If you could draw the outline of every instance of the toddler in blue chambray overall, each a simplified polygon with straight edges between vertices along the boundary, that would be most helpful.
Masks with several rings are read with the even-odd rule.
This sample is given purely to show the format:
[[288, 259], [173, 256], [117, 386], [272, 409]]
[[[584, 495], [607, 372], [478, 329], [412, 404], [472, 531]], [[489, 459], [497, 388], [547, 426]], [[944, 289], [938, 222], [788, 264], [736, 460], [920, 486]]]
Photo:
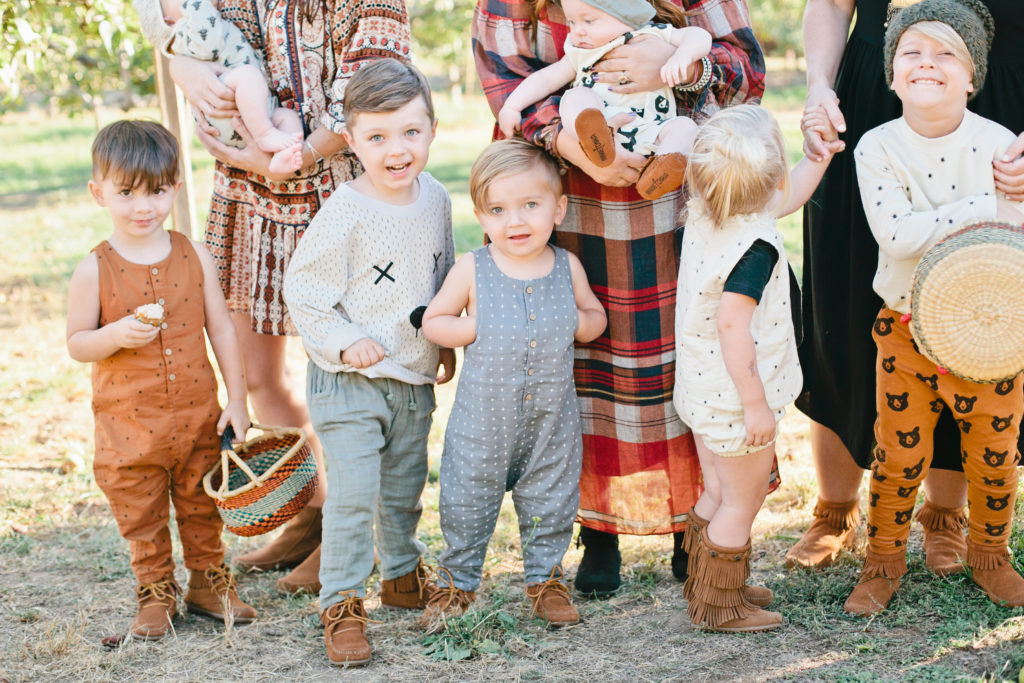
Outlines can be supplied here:
[[473, 165], [470, 182], [476, 213], [491, 243], [459, 259], [425, 314], [422, 328], [429, 339], [445, 346], [465, 346], [465, 362], [447, 430], [441, 468], [440, 520], [447, 547], [439, 560], [438, 589], [424, 610], [423, 625], [433, 627], [441, 616], [462, 614], [476, 596], [488, 542], [496, 523], [505, 491], [511, 491], [519, 521], [527, 589], [535, 613], [554, 625], [577, 623], [578, 616], [562, 579], [561, 560], [569, 544], [578, 504], [582, 448], [578, 402], [573, 381], [573, 342], [593, 340], [606, 327], [605, 313], [589, 286], [579, 261], [570, 253], [547, 244], [553, 228], [565, 215], [566, 205], [556, 164], [541, 149], [524, 141], [506, 140], [492, 144]]

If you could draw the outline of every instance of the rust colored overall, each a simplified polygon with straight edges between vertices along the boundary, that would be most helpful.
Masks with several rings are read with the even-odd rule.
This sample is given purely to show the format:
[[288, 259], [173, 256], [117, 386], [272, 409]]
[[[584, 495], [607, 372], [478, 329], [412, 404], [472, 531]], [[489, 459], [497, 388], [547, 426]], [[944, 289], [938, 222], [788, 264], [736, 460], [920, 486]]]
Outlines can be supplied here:
[[169, 503], [173, 501], [187, 568], [200, 570], [223, 563], [224, 547], [220, 538], [222, 523], [213, 501], [203, 492], [202, 477], [219, 458], [217, 381], [205, 351], [203, 273], [198, 256], [187, 237], [171, 231], [171, 254], [161, 262], [145, 265], [127, 262], [105, 241], [94, 250], [98, 263], [102, 326], [129, 315], [142, 303], [162, 303], [166, 319], [156, 340], [137, 349], [122, 349], [93, 365], [93, 407], [95, 422], [95, 478], [109, 501], [121, 534], [130, 544], [131, 566], [140, 585], [153, 582], [171, 575], [174, 567], [169, 526]]

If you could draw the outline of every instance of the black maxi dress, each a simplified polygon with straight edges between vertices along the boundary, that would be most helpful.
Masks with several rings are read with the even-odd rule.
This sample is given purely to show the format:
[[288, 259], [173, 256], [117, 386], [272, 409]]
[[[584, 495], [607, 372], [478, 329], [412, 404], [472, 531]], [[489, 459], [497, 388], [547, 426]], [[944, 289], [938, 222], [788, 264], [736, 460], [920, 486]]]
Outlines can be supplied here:
[[[804, 391], [795, 403], [807, 416], [837, 432], [859, 466], [867, 469], [873, 457], [873, 426], [876, 416], [874, 371], [876, 352], [870, 329], [882, 302], [871, 287], [877, 264], [877, 247], [862, 210], [852, 153], [864, 132], [901, 115], [901, 103], [885, 82], [883, 66], [883, 43], [888, 2], [881, 0], [858, 0], [855, 26], [845, 49], [835, 87], [847, 125], [846, 151], [836, 156], [804, 213], [803, 319], [804, 338], [799, 350], [804, 376]], [[1024, 130], [1024, 4], [1019, 0], [984, 0], [995, 20], [996, 31], [988, 62], [988, 74], [982, 89], [969, 103], [969, 108], [1019, 134]], [[932, 467], [961, 470], [957, 428], [947, 408], [936, 429], [935, 450]]]

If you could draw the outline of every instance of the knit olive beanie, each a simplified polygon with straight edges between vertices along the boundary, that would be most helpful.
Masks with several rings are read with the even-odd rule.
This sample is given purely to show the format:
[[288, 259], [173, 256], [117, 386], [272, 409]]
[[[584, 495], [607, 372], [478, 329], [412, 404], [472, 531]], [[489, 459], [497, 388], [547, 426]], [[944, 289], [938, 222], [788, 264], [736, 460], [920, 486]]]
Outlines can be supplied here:
[[608, 14], [633, 29], [638, 29], [651, 21], [655, 15], [655, 8], [646, 0], [586, 0], [586, 4]]
[[982, 88], [987, 71], [987, 58], [995, 30], [994, 21], [986, 6], [979, 0], [923, 0], [898, 12], [890, 21], [885, 35], [884, 52], [886, 83], [891, 83], [893, 78], [892, 65], [897, 44], [905, 31], [914, 24], [926, 21], [936, 21], [947, 24], [957, 32], [964, 41], [974, 63], [973, 86], [972, 98]]

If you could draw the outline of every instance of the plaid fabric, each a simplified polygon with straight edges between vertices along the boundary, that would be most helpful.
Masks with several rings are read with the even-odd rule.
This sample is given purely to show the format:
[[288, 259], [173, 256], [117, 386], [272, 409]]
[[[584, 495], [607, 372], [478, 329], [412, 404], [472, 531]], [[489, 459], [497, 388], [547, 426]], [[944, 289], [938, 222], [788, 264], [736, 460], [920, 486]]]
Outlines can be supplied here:
[[[563, 182], [570, 201], [567, 216], [555, 233], [553, 241], [580, 257], [595, 292], [609, 314], [607, 335], [576, 347], [575, 378], [582, 416], [584, 453], [579, 520], [589, 527], [614, 533], [655, 534], [682, 530], [700, 489], [700, 469], [692, 437], [671, 406], [675, 365], [674, 320], [680, 242], [675, 229], [685, 199], [682, 192], [671, 193], [655, 201], [642, 200], [633, 188], [601, 187], [575, 168], [570, 168]], [[474, 13], [473, 45], [478, 73], [492, 110], [496, 113], [509, 93], [529, 74], [560, 58], [567, 31], [560, 8], [550, 4], [531, 35], [527, 0], [480, 0]], [[710, 86], [678, 103], [699, 122], [727, 104], [758, 100], [763, 90], [764, 64], [743, 0], [694, 0], [685, 6], [699, 13], [689, 19], [715, 36], [711, 55], [715, 68]], [[524, 110], [522, 128], [526, 139], [550, 147], [559, 126], [557, 96]]]

